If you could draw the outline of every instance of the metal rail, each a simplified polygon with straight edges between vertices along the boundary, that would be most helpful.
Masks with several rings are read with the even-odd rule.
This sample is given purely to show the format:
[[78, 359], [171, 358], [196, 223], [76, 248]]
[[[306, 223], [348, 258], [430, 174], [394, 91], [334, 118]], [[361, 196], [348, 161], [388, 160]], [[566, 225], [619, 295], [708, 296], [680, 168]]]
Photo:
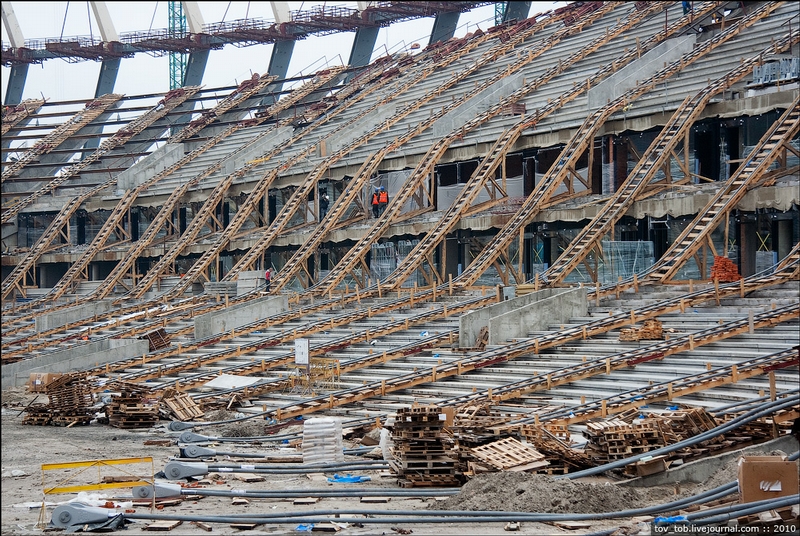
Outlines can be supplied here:
[[2, 223], [7, 223], [23, 209], [40, 197], [54, 190], [109, 153], [114, 149], [125, 144], [138, 134], [198, 92], [202, 88], [198, 86], [188, 86], [181, 89], [179, 93], [168, 94], [159, 104], [127, 124], [101, 143], [98, 148], [79, 162], [59, 171], [58, 175], [47, 184], [23, 199], [18, 201], [5, 209], [2, 215]]
[[[180, 378], [164, 381], [157, 390], [173, 387], [183, 390], [196, 388], [206, 383], [223, 371], [228, 374], [245, 375], [258, 373], [294, 363], [294, 350], [279, 355], [245, 364], [232, 365], [222, 368], [216, 366], [213, 372], [200, 372], [187, 377], [186, 371], [233, 358], [240, 358], [263, 349], [292, 342], [298, 337], [305, 337], [367, 318], [374, 317], [374, 313], [362, 311], [356, 314], [348, 313], [312, 323], [299, 329], [286, 329], [275, 335], [237, 346], [235, 350], [224, 350], [201, 357], [187, 358], [161, 365], [155, 364], [148, 369], [121, 375], [119, 379], [132, 382], [148, 381], [166, 376], [181, 374]], [[310, 357], [317, 357], [362, 342], [366, 342], [410, 329], [416, 325], [454, 316], [495, 301], [495, 296], [487, 296], [429, 309], [401, 320], [390, 320], [377, 327], [362, 330], [310, 347]], [[373, 354], [341, 364], [336, 361], [336, 369], [339, 374], [354, 371], [373, 365], [387, 362], [422, 351], [444, 342], [452, 343], [458, 336], [457, 331], [448, 330], [379, 354]], [[294, 383], [292, 377], [263, 386], [248, 387], [248, 397], [257, 392], [273, 391], [286, 388]], [[115, 363], [112, 368], [119, 370], [126, 370]], [[105, 369], [99, 367], [98, 372]]]
[[[516, 125], [507, 130], [497, 141], [467, 182], [461, 192], [441, 218], [438, 225], [420, 241], [386, 281], [394, 287], [399, 287], [427, 258], [432, 271], [435, 264], [430, 259], [434, 248], [469, 212], [485, 209], [487, 206], [472, 207], [473, 202], [499, 166], [508, 151], [512, 148], [524, 129], [530, 126], [530, 120], [523, 120]], [[649, 3], [645, 10], [633, 10], [627, 18], [581, 49], [559, 63], [558, 66], [547, 71], [532, 82], [501, 101], [500, 106], [508, 105], [562, 73], [565, 69], [594, 52], [601, 46], [650, 15], [665, 8], [665, 4]], [[577, 91], [567, 99], [561, 99], [554, 105], [537, 113], [537, 121], [559, 109], [578, 95]], [[594, 85], [610, 73], [606, 70], [600, 69], [601, 74], [590, 80]], [[658, 41], [649, 41], [644, 44], [645, 49], [655, 46]], [[436, 274], [436, 279], [440, 282], [444, 279], [440, 274]], [[632, 54], [628, 59], [633, 60]]]
[[[2, 282], [2, 296], [5, 301], [15, 289], [24, 296], [25, 292], [20, 283], [42, 255], [50, 249], [54, 240], [61, 234], [69, 243], [69, 237], [63, 235], [63, 230], [68, 224], [69, 220], [85, 201], [116, 182], [114, 178], [82, 195], [77, 196], [67, 203], [56, 216], [25, 257]], [[176, 107], [200, 90], [199, 86], [186, 87], [184, 93], [176, 94], [173, 98], [163, 101], [137, 119], [130, 123], [105, 142], [87, 160], [94, 161], [113, 148], [127, 141], [132, 137]], [[39, 197], [53, 190], [69, 178], [84, 169], [83, 161], [67, 168], [63, 180], [58, 178], [23, 200], [11, 206], [2, 216], [2, 223], [7, 223], [23, 208]], [[88, 262], [85, 257], [96, 254], [100, 244], [95, 240], [82, 256], [81, 263]], [[115, 221], [111, 226], [112, 231], [117, 225]]]
[[19, 123], [31, 115], [31, 113], [39, 110], [46, 102], [44, 99], [27, 99], [15, 106], [13, 110], [5, 114], [2, 118], [2, 123], [0, 127], [0, 135], [4, 135], [11, 130]]
[[[569, 366], [527, 379], [445, 401], [439, 405], [454, 406], [483, 401], [498, 402], [518, 398], [527, 393], [546, 390], [598, 375], [608, 374], [612, 371], [633, 368], [640, 363], [663, 360], [664, 357], [729, 338], [756, 329], [796, 320], [800, 305], [796, 304], [754, 314], [751, 325], [749, 317], [728, 322], [690, 334], [656, 343], [575, 365]], [[784, 350], [770, 357], [769, 364], [760, 358], [733, 366], [733, 373], [718, 382], [709, 380], [711, 376], [721, 374], [720, 369], [686, 378], [684, 384], [669, 382], [663, 386], [663, 391], [658, 391], [661, 400], [679, 396], [679, 389], [689, 389], [690, 384], [693, 390], [686, 390], [684, 394], [766, 373], [761, 366], [790, 366], [797, 363], [797, 350]], [[570, 408], [575, 417], [571, 422], [581, 422], [597, 416], [605, 417], [609, 413], [617, 413], [633, 407], [633, 396], [639, 396], [646, 391], [652, 395], [655, 387], [651, 386], [628, 393], [624, 393], [583, 406], [580, 411]], [[699, 382], [705, 382], [705, 386], [700, 389]], [[540, 349], [546, 343], [540, 342]]]
[[[319, 177], [334, 163], [342, 158], [354, 149], [366, 143], [375, 136], [389, 128], [484, 65], [485, 54], [481, 59], [455, 74], [433, 91], [407, 105], [360, 137], [356, 139], [329, 157], [312, 171], [299, 188], [293, 194], [273, 223], [257, 238], [256, 242], [232, 270], [235, 275], [247, 267], [252, 267], [284, 229], [285, 225], [280, 224], [280, 220], [291, 218], [306, 201], [308, 193], [313, 190]], [[491, 38], [488, 33], [470, 40], [442, 55], [425, 67], [415, 76], [406, 82], [394, 93], [372, 107], [377, 108], [380, 104], [384, 104], [418, 83], [437, 70], [449, 65]], [[291, 261], [290, 269], [295, 273], [285, 275], [276, 274], [276, 289], [285, 285], [297, 271], [303, 259], [299, 257]], [[418, 134], [435, 120], [445, 114], [441, 111], [401, 137], [404, 141], [410, 139]], [[327, 233], [325, 227], [331, 228], [336, 225], [336, 220], [330, 218], [324, 222], [325, 226], [315, 234], [314, 242], [319, 243]], [[362, 183], [368, 179], [370, 175], [362, 175], [372, 166], [362, 166], [356, 181]], [[402, 143], [396, 140], [373, 155], [384, 154]], [[301, 249], [297, 254], [308, 257], [316, 247], [309, 244]], [[533, 30], [518, 33], [517, 39], [521, 39]], [[492, 48], [496, 50], [506, 49], [507, 44]], [[538, 30], [541, 22], [533, 25]], [[338, 200], [337, 204], [344, 201]]]

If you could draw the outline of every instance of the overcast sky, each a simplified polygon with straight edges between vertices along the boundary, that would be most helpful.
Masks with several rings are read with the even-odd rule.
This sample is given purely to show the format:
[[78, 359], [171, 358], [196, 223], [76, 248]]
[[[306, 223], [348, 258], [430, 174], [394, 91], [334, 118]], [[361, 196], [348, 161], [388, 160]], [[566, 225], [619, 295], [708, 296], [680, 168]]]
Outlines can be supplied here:
[[[100, 33], [88, 2], [11, 2], [25, 40], [67, 37], [99, 37]], [[47, 98], [50, 102], [93, 98], [101, 63], [94, 61], [68, 63], [61, 59], [52, 59], [29, 67], [23, 98]], [[210, 53], [202, 84], [206, 89], [235, 85], [250, 77], [255, 72], [262, 74], [267, 73], [272, 45], [258, 45], [239, 48], [229, 45]], [[355, 31], [309, 38], [296, 42], [288, 76], [313, 73], [329, 66], [343, 65], [348, 61]], [[156, 58], [143, 53], [122, 60], [114, 91], [128, 96], [166, 92], [169, 88], [169, 61], [167, 56]], [[106, 2], [117, 33], [166, 29], [168, 25], [167, 2]], [[414, 43], [426, 46], [434, 18], [423, 18], [399, 23], [380, 29], [372, 59], [410, 47]], [[205, 2], [199, 2], [204, 23], [223, 22], [252, 18], [274, 21], [269, 2]], [[460, 15], [456, 38], [479, 29], [485, 30], [494, 25], [494, 5], [487, 5]], [[316, 5], [356, 7], [356, 2], [289, 2], [290, 9], [307, 11]], [[532, 3], [529, 16], [564, 6], [567, 2], [540, 1]], [[11, 68], [3, 66], [2, 71], [2, 90], [5, 95]], [[3, 27], [3, 47], [10, 44]]]

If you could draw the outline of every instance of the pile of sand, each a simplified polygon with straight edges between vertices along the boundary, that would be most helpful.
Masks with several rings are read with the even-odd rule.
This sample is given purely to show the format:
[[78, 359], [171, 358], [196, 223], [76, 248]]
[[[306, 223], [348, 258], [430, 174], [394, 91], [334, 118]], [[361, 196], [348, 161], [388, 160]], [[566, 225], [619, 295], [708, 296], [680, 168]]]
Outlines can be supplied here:
[[649, 501], [650, 497], [644, 498], [645, 493], [638, 489], [618, 487], [610, 483], [593, 483], [577, 482], [565, 479], [556, 480], [552, 476], [519, 472], [496, 472], [477, 475], [465, 484], [459, 494], [433, 504], [431, 508], [443, 510], [480, 510], [549, 513], [598, 513], [625, 510]]

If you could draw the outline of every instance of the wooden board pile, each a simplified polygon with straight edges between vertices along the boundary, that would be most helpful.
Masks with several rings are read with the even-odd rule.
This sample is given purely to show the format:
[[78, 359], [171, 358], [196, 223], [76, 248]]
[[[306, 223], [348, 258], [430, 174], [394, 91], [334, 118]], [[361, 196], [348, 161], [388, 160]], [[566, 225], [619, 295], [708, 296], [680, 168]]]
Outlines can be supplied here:
[[523, 425], [520, 429], [520, 435], [531, 445], [544, 455], [548, 465], [542, 472], [549, 474], [565, 474], [573, 470], [579, 470], [592, 467], [595, 465], [587, 454], [573, 448], [568, 438], [563, 437], [563, 434], [559, 434], [559, 429], [551, 430], [551, 425]]
[[649, 319], [644, 322], [642, 327], [638, 328], [636, 327], [621, 329], [619, 339], [621, 341], [657, 340], [663, 340], [663, 327], [661, 322], [656, 319]]
[[156, 400], [152, 397], [149, 389], [137, 384], [126, 382], [116, 382], [110, 386], [111, 390], [119, 391], [119, 394], [113, 394], [111, 403], [107, 404], [105, 409], [109, 424], [114, 427], [126, 429], [135, 428], [147, 428], [153, 426], [159, 419], [159, 407]]
[[88, 379], [88, 372], [65, 374], [49, 382], [45, 387], [45, 391], [48, 397], [48, 404], [32, 405], [25, 409], [26, 414], [23, 418], [23, 424], [40, 425], [51, 424], [61, 426], [68, 426], [89, 424], [94, 415], [93, 383]]
[[712, 280], [717, 280], [723, 282], [731, 282], [740, 280], [741, 276], [735, 263], [727, 257], [721, 256], [715, 256], [711, 271], [711, 276]]
[[451, 450], [444, 433], [447, 415], [440, 408], [433, 406], [415, 406], [397, 411], [394, 423], [391, 427], [393, 445], [391, 453], [395, 457], [390, 462], [390, 467], [398, 476], [398, 483], [401, 487], [444, 486], [456, 486], [460, 484], [460, 478], [456, 471], [456, 461], [451, 455]]

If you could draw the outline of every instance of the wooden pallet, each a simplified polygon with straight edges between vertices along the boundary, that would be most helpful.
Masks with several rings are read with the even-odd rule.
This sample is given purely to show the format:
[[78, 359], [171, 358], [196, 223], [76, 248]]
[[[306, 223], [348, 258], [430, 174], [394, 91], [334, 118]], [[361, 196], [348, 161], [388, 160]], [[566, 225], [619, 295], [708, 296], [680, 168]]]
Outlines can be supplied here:
[[401, 488], [426, 487], [443, 487], [460, 486], [460, 480], [454, 475], [429, 475], [423, 479], [410, 475], [396, 481]]
[[545, 456], [533, 448], [511, 437], [471, 449], [471, 454], [482, 461], [499, 470], [519, 472], [541, 468], [550, 464], [545, 460]]
[[144, 340], [148, 340], [149, 344], [149, 351], [152, 352], [164, 348], [169, 347], [171, 341], [169, 336], [166, 332], [164, 328], [160, 328], [160, 329], [147, 333], [137, 338]]
[[196, 402], [186, 393], [177, 393], [168, 398], [162, 399], [165, 404], [180, 421], [191, 421], [203, 417], [204, 413]]

